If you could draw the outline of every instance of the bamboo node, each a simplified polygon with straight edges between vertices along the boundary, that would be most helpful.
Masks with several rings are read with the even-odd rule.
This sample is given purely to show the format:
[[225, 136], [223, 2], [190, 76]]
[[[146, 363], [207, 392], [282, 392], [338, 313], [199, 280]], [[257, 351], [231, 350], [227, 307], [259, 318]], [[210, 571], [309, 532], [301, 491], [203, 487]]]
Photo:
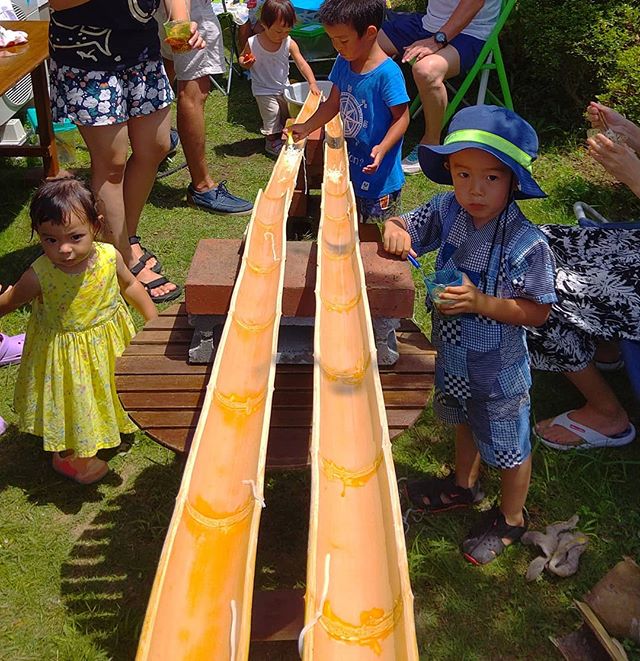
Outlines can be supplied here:
[[383, 454], [381, 449], [372, 464], [358, 471], [348, 469], [343, 466], [340, 466], [328, 459], [321, 457], [322, 469], [326, 476], [330, 480], [340, 480], [343, 484], [343, 489], [341, 495], [345, 495], [347, 487], [361, 487], [365, 485], [376, 472], [383, 460]]
[[209, 528], [229, 528], [235, 525], [249, 516], [255, 505], [255, 500], [251, 497], [242, 507], [229, 515], [218, 517], [213, 517], [207, 516], [198, 511], [187, 499], [185, 502], [185, 510], [193, 519], [202, 525]]
[[259, 408], [266, 396], [266, 389], [261, 392], [255, 397], [248, 397], [242, 398], [235, 395], [223, 395], [218, 389], [214, 389], [214, 396], [221, 406], [242, 414], [249, 415]]

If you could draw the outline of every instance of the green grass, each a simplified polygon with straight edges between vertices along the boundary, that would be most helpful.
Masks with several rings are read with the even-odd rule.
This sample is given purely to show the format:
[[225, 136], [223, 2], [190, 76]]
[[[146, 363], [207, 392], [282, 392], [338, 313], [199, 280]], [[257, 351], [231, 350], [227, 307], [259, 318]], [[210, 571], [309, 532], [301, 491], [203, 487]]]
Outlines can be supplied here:
[[[0, 443], [0, 660], [81, 660], [132, 659], [156, 566], [181, 476], [183, 462], [139, 433], [130, 454], [111, 459], [112, 473], [97, 486], [81, 487], [53, 473], [37, 439], [21, 435], [13, 426]], [[531, 585], [524, 582], [525, 567], [533, 555], [531, 549], [513, 548], [501, 560], [482, 570], [463, 562], [457, 546], [478, 512], [442, 515], [411, 526], [407, 539], [420, 647], [426, 657], [436, 659], [550, 658], [555, 654], [547, 636], [569, 632], [580, 622], [571, 605], [624, 554], [638, 558], [640, 548], [637, 485], [640, 474], [640, 444], [636, 442], [623, 450], [587, 453], [557, 453], [534, 448], [534, 474], [529, 503], [534, 528], [580, 513], [582, 527], [592, 538], [576, 577], [560, 580], [546, 576]], [[606, 179], [585, 157], [578, 128], [575, 135], [546, 146], [535, 170], [550, 199], [522, 205], [534, 222], [572, 222], [572, 203], [580, 197], [617, 216], [640, 216], [637, 201]], [[304, 586], [309, 482], [306, 472], [269, 475], [256, 575], [259, 588]], [[252, 198], [268, 178], [273, 162], [262, 154], [258, 115], [246, 83], [235, 81], [231, 102], [214, 93], [207, 107], [210, 166], [217, 180], [226, 179], [232, 192]], [[140, 228], [144, 241], [161, 256], [167, 274], [183, 282], [198, 240], [205, 237], [239, 238], [247, 218], [226, 218], [204, 214], [183, 205], [188, 173], [184, 170], [157, 183], [144, 211]], [[24, 182], [28, 164], [4, 160], [0, 165], [0, 283], [13, 283], [38, 252], [30, 236], [27, 205], [33, 188]], [[452, 437], [427, 408], [417, 424], [394, 443], [398, 475], [443, 471], [452, 461]], [[546, 417], [581, 403], [567, 382], [558, 377], [536, 375], [533, 396], [535, 416]], [[12, 394], [18, 367], [0, 370], [0, 415], [13, 423]], [[420, 176], [409, 178], [402, 202], [406, 210], [439, 190]], [[257, 647], [253, 658], [296, 659], [289, 644]], [[22, 309], [1, 319], [2, 332], [15, 333], [24, 330], [29, 313]], [[636, 411], [623, 375], [612, 380], [631, 413]], [[497, 493], [498, 477], [491, 471], [484, 478], [488, 494]], [[415, 317], [423, 329], [429, 328], [419, 294]], [[313, 221], [297, 227], [296, 236], [313, 234]], [[79, 149], [76, 167], [87, 170], [87, 154]], [[414, 122], [407, 139], [409, 147], [418, 136], [420, 125]]]

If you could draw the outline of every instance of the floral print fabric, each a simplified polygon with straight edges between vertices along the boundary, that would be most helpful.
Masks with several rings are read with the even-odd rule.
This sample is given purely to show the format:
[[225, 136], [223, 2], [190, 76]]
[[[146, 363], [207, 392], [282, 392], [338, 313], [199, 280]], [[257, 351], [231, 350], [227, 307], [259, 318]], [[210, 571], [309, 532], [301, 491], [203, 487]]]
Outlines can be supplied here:
[[69, 274], [60, 271], [45, 255], [38, 258], [32, 266], [40, 283], [43, 299], [34, 301], [14, 396], [14, 405], [19, 417], [18, 424], [22, 431], [43, 437], [45, 451], [61, 451], [72, 448], [80, 457], [93, 457], [99, 449], [114, 447], [120, 443], [120, 433], [131, 433], [136, 429], [119, 402], [115, 387], [115, 360], [124, 350], [134, 333], [134, 327], [129, 313], [120, 294], [116, 271], [115, 248], [109, 244], [95, 243], [96, 251], [94, 260], [83, 273]]
[[87, 71], [64, 65], [58, 65], [52, 59], [50, 67], [51, 101], [53, 121], [59, 121], [68, 118], [76, 124], [87, 126], [98, 126], [122, 123], [131, 118], [150, 114], [169, 105], [174, 97], [170, 84], [161, 61], [153, 60], [134, 66], [122, 71]]

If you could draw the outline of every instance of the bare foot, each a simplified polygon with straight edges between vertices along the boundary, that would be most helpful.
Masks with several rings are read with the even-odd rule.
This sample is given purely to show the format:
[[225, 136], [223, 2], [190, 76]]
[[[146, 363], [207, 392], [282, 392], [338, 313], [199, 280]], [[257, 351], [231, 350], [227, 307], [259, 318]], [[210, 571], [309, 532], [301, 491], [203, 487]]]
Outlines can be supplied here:
[[[135, 275], [136, 279], [143, 284], [150, 283], [163, 276], [150, 270], [150, 268], [144, 268]], [[152, 288], [149, 293], [152, 299], [162, 296], [176, 290], [177, 286], [173, 283], [169, 282], [168, 283]]]
[[[621, 433], [629, 428], [629, 419], [625, 410], [621, 408], [615, 415], [604, 415], [596, 410], [590, 404], [585, 404], [583, 407], [572, 411], [568, 414], [570, 419], [578, 424], [582, 424], [606, 436], [613, 436]], [[535, 428], [537, 433], [545, 439], [561, 445], [574, 446], [582, 443], [582, 439], [568, 429], [559, 425], [553, 425], [553, 418], [548, 418], [536, 424]]]

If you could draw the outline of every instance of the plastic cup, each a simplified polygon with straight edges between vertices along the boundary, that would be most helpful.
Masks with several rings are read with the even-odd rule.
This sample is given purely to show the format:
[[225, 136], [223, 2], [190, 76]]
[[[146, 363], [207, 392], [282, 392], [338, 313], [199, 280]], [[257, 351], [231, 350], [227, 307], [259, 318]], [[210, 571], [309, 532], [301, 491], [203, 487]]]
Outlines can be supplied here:
[[459, 286], [463, 284], [463, 274], [456, 269], [438, 270], [437, 272], [424, 276], [424, 281], [431, 301], [436, 305], [444, 307], [453, 305], [454, 301], [445, 299], [441, 301], [440, 295], [447, 286]]
[[191, 37], [191, 26], [190, 21], [182, 20], [176, 20], [172, 21], [168, 21], [164, 23], [164, 28], [166, 36], [165, 42], [170, 46], [173, 52], [180, 53], [190, 51], [191, 47], [188, 42]]

